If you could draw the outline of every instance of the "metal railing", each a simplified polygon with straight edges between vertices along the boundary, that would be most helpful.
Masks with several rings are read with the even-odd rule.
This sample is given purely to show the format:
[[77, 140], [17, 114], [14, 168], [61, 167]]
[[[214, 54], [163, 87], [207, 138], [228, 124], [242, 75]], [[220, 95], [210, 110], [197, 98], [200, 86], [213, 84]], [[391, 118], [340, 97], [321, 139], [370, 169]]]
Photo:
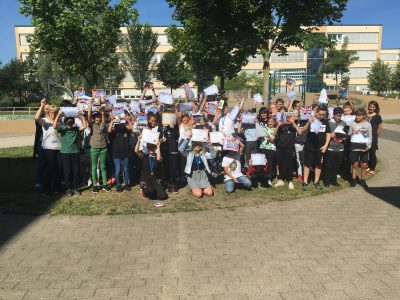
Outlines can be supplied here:
[[27, 116], [35, 115], [35, 114], [39, 107], [0, 107], [0, 115], [29, 115]]

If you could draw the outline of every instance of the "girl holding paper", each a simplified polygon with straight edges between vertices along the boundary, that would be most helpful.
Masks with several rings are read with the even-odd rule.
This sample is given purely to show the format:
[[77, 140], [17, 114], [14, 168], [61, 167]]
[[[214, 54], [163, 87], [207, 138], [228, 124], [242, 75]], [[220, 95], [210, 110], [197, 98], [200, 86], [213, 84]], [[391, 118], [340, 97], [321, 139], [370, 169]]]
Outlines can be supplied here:
[[382, 119], [380, 115], [380, 111], [379, 104], [375, 101], [370, 101], [368, 104], [368, 111], [366, 119], [370, 122], [372, 129], [372, 142], [371, 147], [369, 151], [369, 160], [368, 164], [367, 175], [371, 175], [375, 174], [375, 170], [377, 162], [376, 152], [378, 149], [378, 137], [383, 129]]
[[210, 142], [207, 147], [201, 142], [192, 142], [191, 149], [189, 149], [189, 139], [186, 139], [180, 144], [179, 151], [186, 158], [186, 162], [185, 173], [187, 177], [187, 181], [190, 188], [193, 196], [200, 199], [204, 195], [208, 197], [213, 196], [213, 190], [211, 185], [208, 179], [207, 173], [211, 175], [211, 172], [208, 163], [208, 159], [213, 159], [217, 156]]
[[265, 126], [264, 128], [265, 136], [262, 140], [260, 147], [261, 153], [265, 154], [267, 161], [268, 179], [268, 183], [271, 187], [271, 181], [275, 178], [276, 170], [276, 146], [274, 142], [275, 140], [274, 134], [276, 129], [276, 124], [275, 119], [271, 118], [268, 121], [266, 128]]

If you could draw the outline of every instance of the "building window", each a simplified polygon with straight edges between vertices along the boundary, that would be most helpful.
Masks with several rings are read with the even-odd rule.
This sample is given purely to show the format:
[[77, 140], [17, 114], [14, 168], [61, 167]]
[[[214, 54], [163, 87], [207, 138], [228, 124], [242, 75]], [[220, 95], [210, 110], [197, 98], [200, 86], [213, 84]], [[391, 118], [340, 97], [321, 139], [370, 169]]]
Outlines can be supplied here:
[[350, 78], [366, 78], [368, 75], [369, 70], [370, 72], [370, 68], [349, 68], [350, 74]]
[[400, 58], [398, 54], [394, 53], [382, 53], [381, 55], [381, 59], [385, 61], [396, 61], [400, 59], [398, 58]]
[[378, 33], [337, 33], [335, 34], [328, 34], [328, 37], [330, 37], [334, 39], [339, 43], [343, 43], [346, 38], [347, 38], [350, 44], [371, 44], [378, 43]]
[[376, 60], [377, 56], [377, 51], [357, 51], [357, 56], [358, 56], [360, 61], [372, 61]]
[[169, 45], [168, 40], [168, 39], [167, 35], [158, 35], [158, 41], [159, 45], [163, 46], [168, 45]]
[[344, 41], [344, 35], [342, 34], [328, 34], [328, 38], [332, 40], [337, 42], [338, 43], [343, 43]]
[[256, 54], [254, 57], [252, 56], [249, 57], [248, 60], [249, 63], [259, 63], [263, 62], [263, 56], [260, 54]]
[[28, 58], [29, 54], [29, 53], [24, 52], [22, 53], [21, 54], [21, 60], [24, 61]]
[[305, 55], [304, 51], [289, 51], [286, 56], [280, 56], [276, 53], [272, 53], [271, 58], [271, 62], [304, 62], [305, 60]]
[[29, 35], [24, 34], [20, 34], [19, 36], [20, 42], [20, 46], [29, 46], [29, 44], [28, 39], [27, 39]]

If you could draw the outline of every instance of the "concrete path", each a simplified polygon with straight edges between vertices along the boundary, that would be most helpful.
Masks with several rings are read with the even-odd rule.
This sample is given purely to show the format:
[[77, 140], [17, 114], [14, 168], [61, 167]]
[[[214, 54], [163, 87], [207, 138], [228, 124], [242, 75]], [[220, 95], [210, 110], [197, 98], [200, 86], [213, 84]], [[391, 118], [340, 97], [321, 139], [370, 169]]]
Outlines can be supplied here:
[[37, 219], [19, 216], [0, 216], [0, 236], [15, 233], [0, 249], [0, 299], [216, 299], [400, 299], [400, 189], [399, 185], [400, 165], [400, 125], [387, 125], [380, 142], [379, 154], [383, 170], [369, 182], [370, 188], [365, 190], [359, 187], [321, 196], [285, 202], [276, 202], [256, 207], [188, 213], [101, 217], [54, 217], [44, 216]]
[[35, 137], [33, 134], [1, 134], [0, 137], [0, 148], [18, 147], [29, 146], [33, 146]]

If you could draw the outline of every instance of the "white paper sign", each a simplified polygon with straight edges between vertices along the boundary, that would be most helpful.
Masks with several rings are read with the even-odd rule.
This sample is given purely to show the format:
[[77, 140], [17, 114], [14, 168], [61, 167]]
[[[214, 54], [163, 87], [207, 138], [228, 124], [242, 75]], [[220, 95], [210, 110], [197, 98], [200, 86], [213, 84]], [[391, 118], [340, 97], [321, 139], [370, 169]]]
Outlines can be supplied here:
[[368, 142], [368, 137], [365, 136], [361, 133], [356, 133], [351, 136], [351, 141], [352, 143], [367, 144]]
[[109, 103], [113, 105], [114, 106], [118, 105], [117, 104], [116, 96], [115, 95], [111, 95], [108, 99]]
[[288, 91], [287, 94], [288, 99], [291, 100], [295, 99], [296, 97], [296, 92], [294, 91]]
[[253, 99], [258, 103], [262, 103], [263, 101], [262, 96], [258, 93], [253, 95]]
[[78, 108], [76, 107], [61, 107], [61, 111], [62, 111], [65, 117], [77, 117], [78, 115]]
[[159, 140], [159, 138], [160, 132], [151, 130], [152, 129], [145, 128], [142, 132], [142, 142], [145, 143], [152, 144], [156, 144]]
[[356, 115], [343, 115], [342, 118], [342, 122], [343, 120], [346, 124], [346, 126], [350, 126], [352, 122], [353, 123], [354, 122], [356, 117], [354, 116]]
[[211, 95], [214, 95], [218, 94], [218, 87], [214, 84], [210, 86], [205, 89], [204, 88], [204, 92], [207, 96]]
[[174, 103], [174, 100], [172, 95], [167, 93], [161, 92], [160, 92], [158, 96], [159, 101], [164, 104], [171, 105], [175, 104]]
[[262, 165], [260, 166], [265, 166], [266, 164], [266, 159], [265, 154], [258, 153], [254, 153], [250, 155], [252, 156], [251, 157], [252, 163], [254, 166]]
[[256, 115], [257, 114], [242, 114], [242, 123], [245, 124], [253, 124], [255, 123]]
[[175, 125], [177, 121], [177, 115], [175, 113], [165, 112], [163, 113], [162, 114], [162, 125], [163, 125], [167, 126], [171, 124]]
[[182, 112], [191, 112], [193, 109], [193, 104], [188, 102], [189, 103], [180, 103], [179, 106], [179, 111]]
[[218, 131], [214, 132], [209, 132], [210, 138], [211, 143], [215, 144], [219, 144], [223, 145], [224, 141], [224, 134], [221, 132]]
[[130, 106], [131, 112], [135, 114], [137, 114], [141, 113], [141, 110], [139, 106], [139, 103], [135, 101], [131, 101]]
[[126, 123], [125, 117], [125, 113], [124, 110], [113, 110], [112, 113], [114, 117], [115, 123]]
[[200, 142], [207, 142], [208, 140], [208, 130], [202, 129], [192, 129], [192, 136], [191, 141]]
[[263, 127], [257, 123], [255, 125], [255, 135], [257, 138], [261, 137], [265, 137], [266, 135], [265, 131]]
[[331, 119], [333, 118], [333, 112], [334, 108], [332, 107], [328, 107], [328, 118]]
[[319, 98], [318, 103], [322, 104], [326, 104], [328, 103], [328, 99], [326, 89], [322, 89], [320, 93], [320, 97]]
[[322, 125], [322, 123], [317, 119], [313, 119], [315, 120], [311, 123], [310, 127], [310, 131], [314, 133], [318, 133]]
[[225, 139], [223, 147], [224, 150], [229, 151], [234, 151], [238, 152], [240, 148], [240, 144], [238, 140], [236, 139]]

